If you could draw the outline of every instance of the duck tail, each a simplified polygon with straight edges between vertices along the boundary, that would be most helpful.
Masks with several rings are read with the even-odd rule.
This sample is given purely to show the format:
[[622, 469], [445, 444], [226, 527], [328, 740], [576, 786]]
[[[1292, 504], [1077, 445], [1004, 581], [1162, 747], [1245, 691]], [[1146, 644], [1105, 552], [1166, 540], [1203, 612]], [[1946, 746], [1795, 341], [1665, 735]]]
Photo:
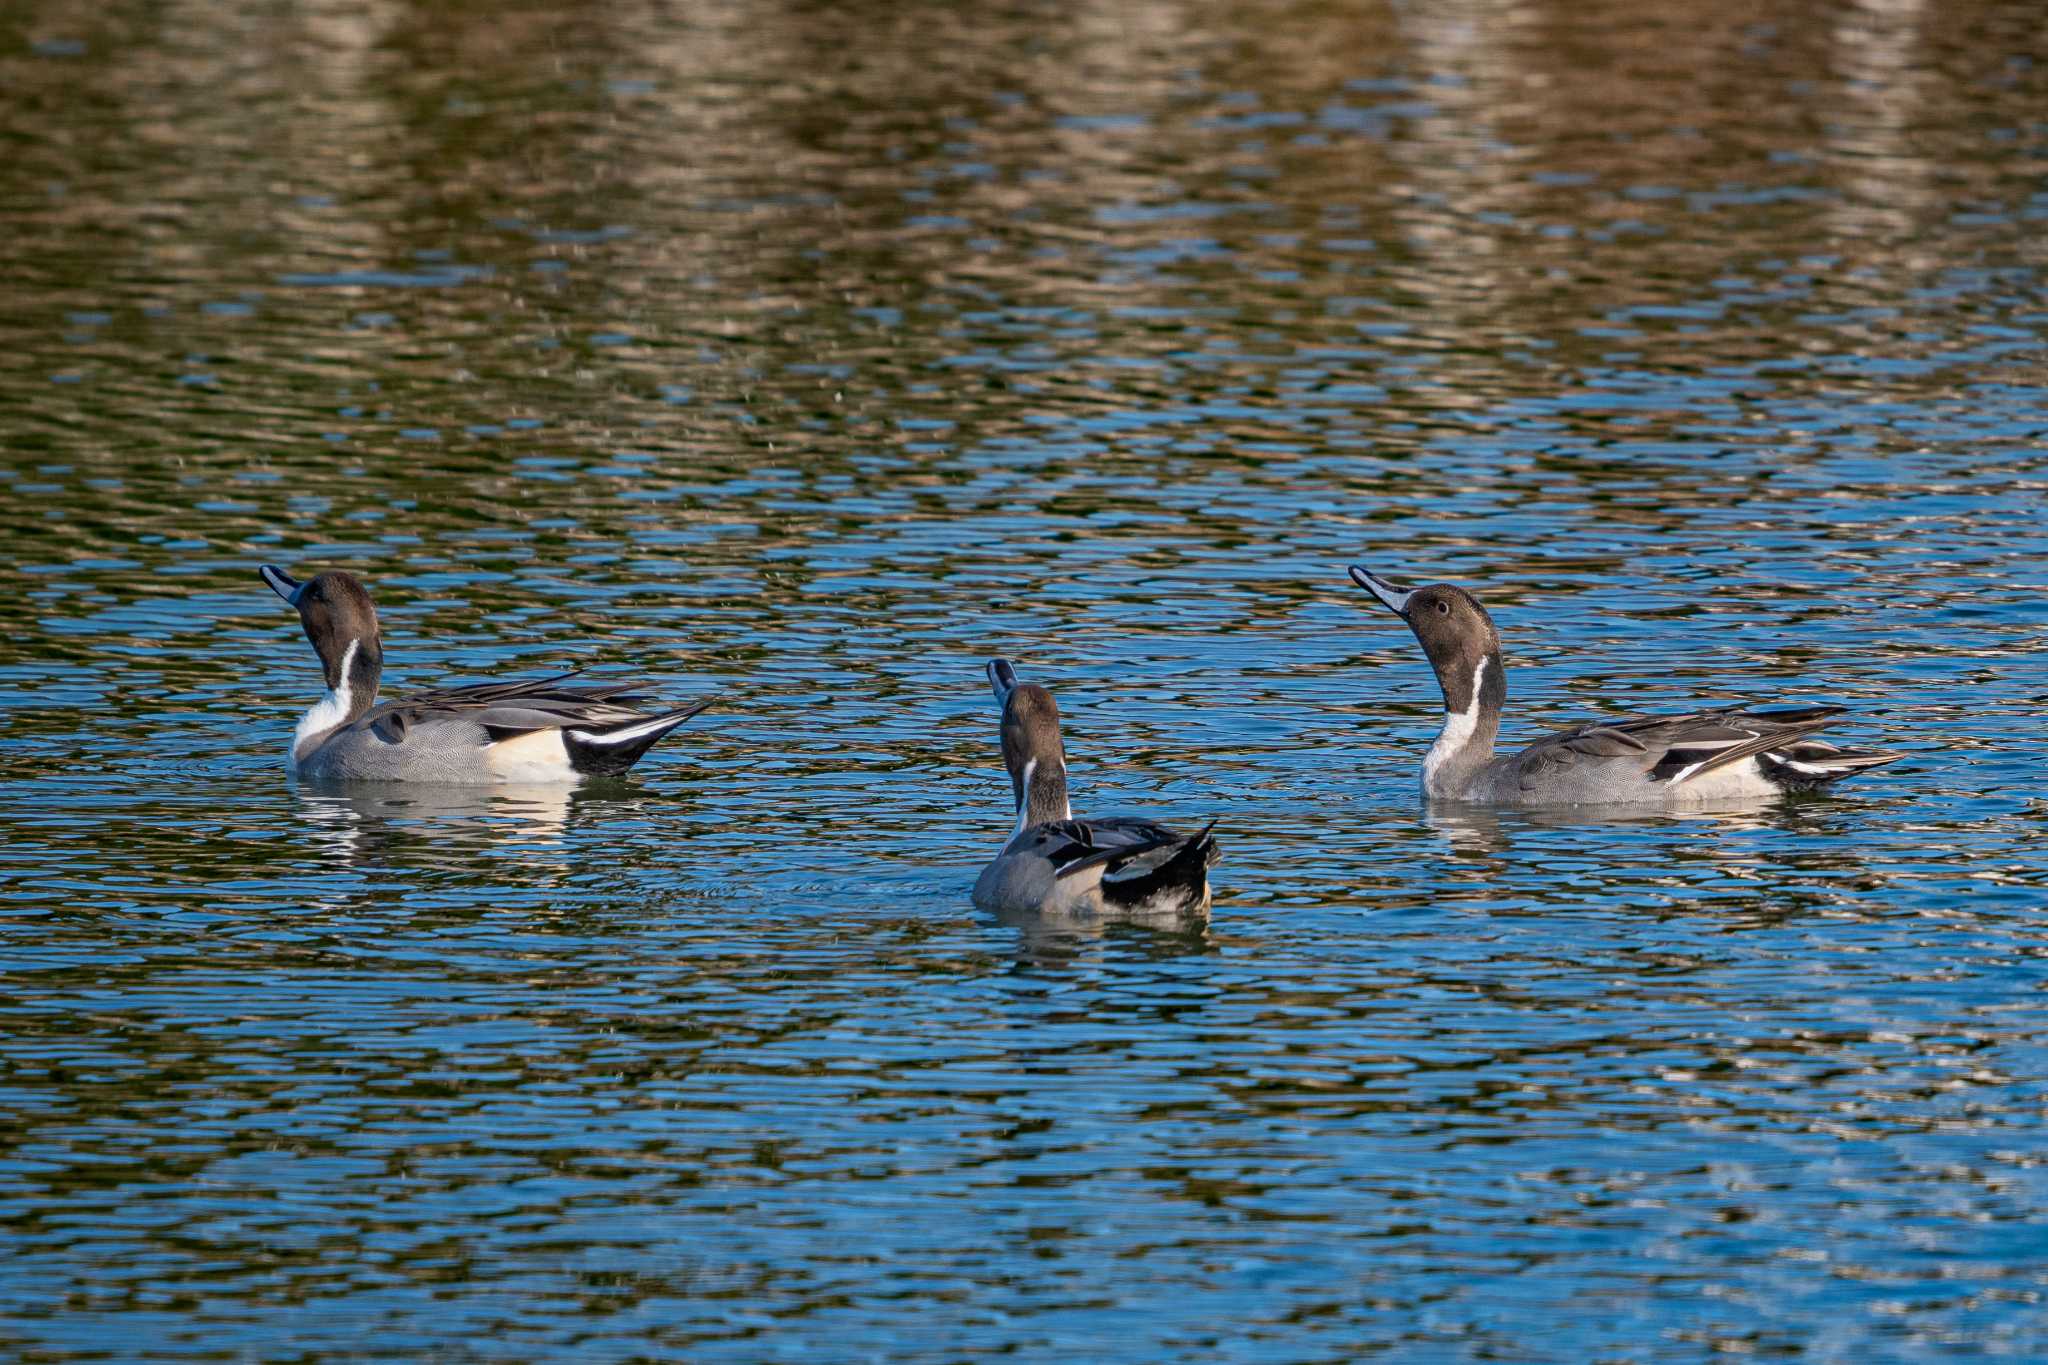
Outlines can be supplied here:
[[716, 698], [706, 698], [679, 710], [604, 726], [564, 726], [562, 733], [564, 746], [576, 772], [585, 776], [615, 776], [625, 773], [657, 742], [686, 721], [711, 705]]
[[1769, 779], [1787, 791], [1813, 791], [1844, 777], [1896, 761], [1907, 756], [1898, 751], [1843, 749], [1821, 741], [1807, 740], [1795, 743], [1778, 745], [1757, 755], [1758, 764]]
[[1188, 912], [1206, 908], [1211, 897], [1206, 872], [1221, 856], [1212, 834], [1213, 820], [1197, 834], [1137, 847], [1106, 862], [1099, 889], [1105, 904], [1131, 913]]

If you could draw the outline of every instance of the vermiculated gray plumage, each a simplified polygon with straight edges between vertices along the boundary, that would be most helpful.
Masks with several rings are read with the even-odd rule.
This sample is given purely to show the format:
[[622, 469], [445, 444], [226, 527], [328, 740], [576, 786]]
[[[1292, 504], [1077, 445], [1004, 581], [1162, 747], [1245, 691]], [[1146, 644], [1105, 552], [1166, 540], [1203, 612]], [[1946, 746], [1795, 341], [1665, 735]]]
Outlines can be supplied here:
[[569, 685], [576, 674], [433, 689], [378, 703], [383, 659], [378, 621], [368, 591], [351, 575], [334, 570], [301, 582], [265, 565], [262, 579], [295, 608], [323, 666], [328, 692], [301, 722], [289, 757], [294, 771], [310, 779], [455, 784], [559, 782], [624, 773], [661, 738], [709, 705], [709, 699], [663, 713], [641, 709], [648, 699], [639, 683]]
[[1761, 710], [1733, 707], [1664, 715], [1638, 715], [1595, 721], [1542, 737], [1518, 752], [1496, 757], [1493, 747], [1507, 693], [1498, 637], [1489, 614], [1467, 591], [1445, 583], [1408, 591], [1355, 566], [1351, 578], [1406, 621], [1432, 663], [1445, 699], [1445, 726], [1423, 763], [1423, 788], [1427, 799], [1506, 805], [1687, 805], [1814, 790], [1840, 778], [1900, 759], [1896, 751], [1843, 749], [1812, 736], [1845, 710], [1837, 705]]

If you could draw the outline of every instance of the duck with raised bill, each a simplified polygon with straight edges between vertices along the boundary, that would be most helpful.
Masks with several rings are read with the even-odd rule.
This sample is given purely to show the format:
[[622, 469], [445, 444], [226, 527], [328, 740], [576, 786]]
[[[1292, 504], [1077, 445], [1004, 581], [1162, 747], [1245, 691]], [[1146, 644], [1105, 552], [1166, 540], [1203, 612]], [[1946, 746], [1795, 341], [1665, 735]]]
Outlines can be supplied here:
[[1017, 822], [1007, 842], [978, 878], [972, 897], [980, 908], [1002, 912], [1029, 912], [1143, 919], [1185, 917], [1205, 912], [1212, 897], [1206, 873], [1220, 855], [1209, 826], [1190, 835], [1138, 816], [1078, 821], [1072, 813], [1057, 704], [1044, 687], [1019, 681], [1012, 663], [998, 657], [987, 664], [987, 677], [1002, 711], [1001, 748], [1013, 789]]
[[1808, 791], [1905, 756], [1895, 751], [1844, 749], [1812, 736], [1845, 708], [1813, 706], [1758, 710], [1732, 708], [1665, 715], [1632, 715], [1590, 722], [1545, 736], [1517, 752], [1496, 756], [1494, 747], [1507, 694], [1499, 638], [1489, 614], [1470, 593], [1446, 583], [1406, 591], [1359, 566], [1350, 568], [1351, 579], [1406, 622], [1435, 670], [1446, 706], [1443, 726], [1422, 764], [1422, 793], [1427, 800], [1503, 805], [1694, 805]]
[[298, 611], [303, 628], [322, 664], [326, 691], [297, 724], [286, 760], [291, 771], [308, 779], [463, 784], [569, 782], [624, 773], [659, 740], [711, 704], [709, 698], [679, 709], [647, 711], [637, 684], [567, 686], [574, 673], [541, 679], [458, 686], [377, 702], [383, 659], [377, 612], [364, 584], [344, 571], [327, 571], [300, 582], [271, 565], [259, 570], [265, 583]]

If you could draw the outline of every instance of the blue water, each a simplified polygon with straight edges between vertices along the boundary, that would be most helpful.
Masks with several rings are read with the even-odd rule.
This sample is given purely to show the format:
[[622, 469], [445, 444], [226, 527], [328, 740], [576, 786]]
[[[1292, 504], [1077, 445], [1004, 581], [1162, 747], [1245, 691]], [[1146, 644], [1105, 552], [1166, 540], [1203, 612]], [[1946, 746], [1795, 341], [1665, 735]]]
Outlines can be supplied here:
[[[813, 10], [185, 11], [146, 22], [36, 13], [0, 61], [0, 343], [0, 1001], [0, 1352], [28, 1359], [853, 1359], [1690, 1361], [1744, 1354], [1850, 1361], [2046, 1354], [2048, 1068], [2048, 725], [2048, 385], [2039, 16], [2025, 3], [1850, 3], [1757, 22], [1660, 0], [1626, 6]], [[1442, 701], [1407, 631], [1346, 581], [1351, 562], [1404, 582], [1458, 581], [1491, 607], [1507, 647], [1510, 739], [1594, 715], [1732, 701], [1849, 706], [1830, 737], [1909, 755], [1822, 798], [1679, 814], [1445, 813], [1416, 797]], [[315, 790], [286, 778], [284, 743], [320, 680], [296, 621], [255, 577], [258, 564], [357, 571], [378, 596], [393, 688], [577, 666], [717, 702], [619, 782], [574, 791]], [[982, 662], [997, 653], [1059, 695], [1079, 810], [1218, 821], [1213, 915], [1182, 930], [983, 915], [966, 892], [1013, 822]]]

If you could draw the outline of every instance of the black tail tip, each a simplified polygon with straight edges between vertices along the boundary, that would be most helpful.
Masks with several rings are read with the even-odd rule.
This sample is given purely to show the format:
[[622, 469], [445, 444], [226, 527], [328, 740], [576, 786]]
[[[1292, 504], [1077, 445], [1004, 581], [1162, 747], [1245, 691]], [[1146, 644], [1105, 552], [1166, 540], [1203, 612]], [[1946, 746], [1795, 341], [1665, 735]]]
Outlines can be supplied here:
[[581, 775], [591, 777], [620, 775], [631, 769], [653, 746], [688, 720], [712, 705], [716, 698], [710, 696], [679, 710], [652, 717], [644, 717], [600, 729], [572, 726], [562, 729], [563, 742], [573, 769]]

